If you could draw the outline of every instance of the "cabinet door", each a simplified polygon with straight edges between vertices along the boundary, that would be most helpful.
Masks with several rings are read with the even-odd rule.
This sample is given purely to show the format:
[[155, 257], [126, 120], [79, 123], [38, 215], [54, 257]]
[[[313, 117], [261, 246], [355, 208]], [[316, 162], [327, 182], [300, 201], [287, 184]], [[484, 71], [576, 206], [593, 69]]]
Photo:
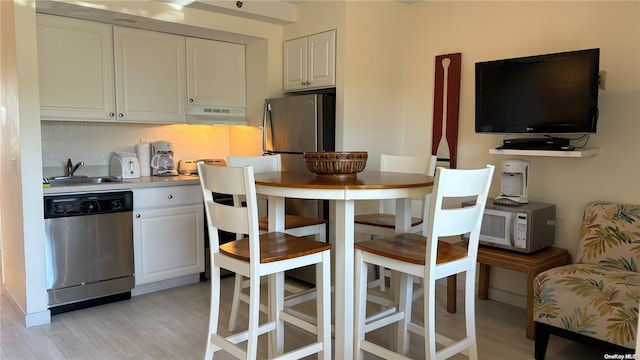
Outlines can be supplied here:
[[38, 61], [41, 114], [43, 120], [79, 120], [86, 121], [97, 120], [102, 121], [115, 119], [115, 105], [112, 25], [41, 14], [37, 14]]
[[204, 272], [204, 223], [203, 206], [200, 204], [181, 207], [175, 207], [152, 210], [134, 211], [134, 248], [135, 270], [135, 284], [138, 285]]
[[114, 31], [114, 54], [115, 60], [117, 121], [139, 122], [182, 123], [186, 121], [186, 106], [185, 102], [186, 84], [185, 53], [185, 38], [181, 36], [115, 26]]
[[307, 75], [307, 37], [284, 41], [284, 53], [283, 55], [284, 67], [283, 71], [284, 75], [283, 84], [284, 91], [289, 91], [306, 89]]
[[336, 33], [334, 30], [325, 32], [309, 36], [307, 42], [307, 54], [308, 58], [307, 83], [309, 89], [322, 88], [335, 86], [335, 49]]
[[246, 107], [245, 54], [245, 49], [244, 45], [192, 38], [186, 38], [187, 54], [187, 92], [189, 104], [207, 106]]
[[283, 85], [284, 91], [293, 91], [315, 89], [331, 87], [335, 86], [335, 54], [336, 34], [335, 30], [325, 32], [301, 38], [290, 40], [284, 42], [284, 54]]

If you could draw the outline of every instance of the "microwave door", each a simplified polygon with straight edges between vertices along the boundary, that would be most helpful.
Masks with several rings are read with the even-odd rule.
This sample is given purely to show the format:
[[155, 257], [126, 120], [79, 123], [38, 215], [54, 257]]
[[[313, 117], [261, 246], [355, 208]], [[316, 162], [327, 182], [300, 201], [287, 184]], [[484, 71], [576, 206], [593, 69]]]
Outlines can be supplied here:
[[494, 246], [497, 245], [501, 247], [510, 248], [512, 247], [511, 241], [514, 217], [514, 214], [510, 212], [500, 211], [489, 209], [485, 209], [485, 211], [481, 227], [481, 234], [480, 238], [482, 242], [489, 243]]

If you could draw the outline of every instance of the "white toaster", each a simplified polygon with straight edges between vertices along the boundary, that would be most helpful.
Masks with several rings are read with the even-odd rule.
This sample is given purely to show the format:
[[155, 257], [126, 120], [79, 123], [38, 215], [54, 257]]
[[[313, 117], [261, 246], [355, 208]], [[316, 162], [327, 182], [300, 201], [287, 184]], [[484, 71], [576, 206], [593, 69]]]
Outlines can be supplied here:
[[140, 168], [139, 164], [138, 159], [135, 153], [116, 153], [114, 152], [111, 158], [110, 163], [109, 171], [110, 177], [113, 177], [121, 179], [138, 178], [140, 177]]

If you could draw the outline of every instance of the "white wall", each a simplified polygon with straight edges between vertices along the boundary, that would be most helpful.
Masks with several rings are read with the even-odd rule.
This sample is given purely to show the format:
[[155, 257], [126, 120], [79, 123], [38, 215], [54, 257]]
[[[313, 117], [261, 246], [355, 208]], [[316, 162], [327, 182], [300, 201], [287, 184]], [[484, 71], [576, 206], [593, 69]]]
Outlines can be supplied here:
[[[556, 246], [567, 248], [573, 254], [577, 244], [578, 229], [584, 203], [595, 200], [640, 202], [640, 169], [638, 141], [640, 132], [640, 2], [573, 2], [519, 2], [423, 2], [412, 5], [409, 19], [411, 36], [415, 45], [410, 48], [405, 68], [406, 91], [414, 96], [406, 104], [407, 117], [404, 152], [421, 145], [428, 133], [413, 130], [432, 120], [434, 59], [436, 55], [457, 52], [462, 52], [461, 94], [460, 103], [458, 160], [459, 167], [476, 167], [488, 163], [498, 164], [509, 157], [488, 154], [488, 149], [499, 145], [503, 136], [474, 134], [475, 89], [474, 76], [474, 62], [496, 59], [591, 48], [601, 48], [600, 69], [608, 72], [606, 90], [599, 93], [599, 110], [598, 133], [589, 139], [589, 146], [600, 148], [600, 154], [590, 159], [527, 157], [531, 164], [529, 194], [532, 201], [553, 203], [557, 205]], [[511, 293], [525, 294], [524, 275], [496, 269], [492, 277], [492, 287]], [[499, 176], [494, 178], [493, 191], [496, 196], [500, 186]]]
[[[425, 1], [408, 4], [395, 1], [310, 2], [300, 4], [299, 24], [285, 26], [285, 38], [306, 35], [338, 24], [337, 79], [339, 135], [342, 149], [369, 150], [368, 168], [377, 169], [379, 153], [427, 154], [431, 147], [435, 55], [462, 52], [461, 89], [459, 122], [458, 167], [480, 167], [487, 163], [498, 165], [508, 157], [488, 154], [488, 150], [500, 145], [501, 136], [481, 135], [474, 132], [475, 81], [474, 64], [478, 61], [599, 47], [601, 51], [601, 69], [608, 72], [607, 89], [600, 93], [600, 116], [597, 135], [590, 137], [589, 146], [600, 148], [600, 154], [590, 159], [528, 157], [531, 167], [529, 194], [532, 201], [555, 203], [557, 207], [556, 245], [574, 252], [582, 207], [590, 200], [640, 201], [640, 170], [638, 141], [640, 130], [640, 2], [612, 1], [497, 2]], [[492, 271], [492, 296], [524, 305], [525, 281], [523, 274], [497, 269]], [[493, 180], [492, 197], [500, 191], [500, 176]], [[320, 9], [333, 11], [331, 17]]]
[[[2, 1], [1, 6], [2, 67], [0, 104], [3, 108], [2, 134], [3, 140], [0, 155], [2, 159], [2, 182], [0, 192], [1, 197], [4, 276], [5, 280], [3, 294], [25, 314], [25, 322], [28, 326], [49, 320], [49, 314], [46, 305], [43, 234], [44, 225], [42, 203], [42, 194], [40, 156], [40, 137], [36, 40], [34, 2], [30, 1], [10, 2]], [[31, 262], [37, 266], [30, 266]]]

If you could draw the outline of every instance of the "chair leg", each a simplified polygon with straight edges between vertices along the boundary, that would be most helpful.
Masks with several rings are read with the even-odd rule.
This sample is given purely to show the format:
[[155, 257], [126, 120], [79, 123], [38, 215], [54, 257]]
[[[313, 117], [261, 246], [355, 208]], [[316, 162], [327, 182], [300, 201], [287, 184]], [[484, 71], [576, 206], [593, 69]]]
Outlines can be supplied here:
[[413, 290], [413, 276], [402, 273], [400, 277], [399, 292], [399, 302], [398, 300], [399, 311], [404, 313], [403, 319], [396, 324], [397, 330], [397, 351], [403, 355], [407, 355], [409, 350], [409, 337], [408, 326], [411, 321]]
[[260, 276], [254, 276], [249, 279], [250, 284], [249, 297], [250, 297], [248, 315], [249, 313], [248, 337], [246, 354], [248, 359], [257, 359], [259, 317], [260, 313]]
[[213, 355], [217, 347], [212, 343], [211, 338], [213, 335], [217, 334], [218, 323], [219, 319], [220, 299], [220, 268], [216, 266], [212, 266], [211, 271], [211, 288], [210, 311], [209, 328], [207, 338], [207, 344], [205, 354], [205, 359], [213, 359]]
[[476, 330], [475, 321], [475, 272], [473, 271], [467, 271], [465, 275], [465, 308], [466, 330], [467, 338], [469, 338], [471, 342], [468, 349], [468, 356], [470, 360], [478, 360]]
[[428, 359], [436, 359], [436, 345], [435, 322], [435, 280], [427, 278], [423, 278], [423, 285], [422, 283], [423, 293], [424, 331], [425, 357]]
[[545, 359], [548, 343], [550, 336], [550, 332], [542, 326], [537, 323], [535, 325], [535, 338], [534, 355], [534, 359], [539, 360], [543, 360]]
[[239, 274], [235, 274], [235, 279], [234, 283], [232, 303], [231, 310], [230, 318], [228, 326], [228, 331], [232, 333], [235, 329], [239, 311], [240, 295], [242, 288], [243, 276]]
[[364, 356], [364, 352], [361, 348], [361, 343], [364, 339], [366, 308], [367, 286], [367, 265], [363, 260], [362, 255], [362, 251], [356, 249], [355, 252], [355, 299], [355, 307], [354, 312], [357, 318], [354, 331], [354, 345], [356, 353], [356, 360], [362, 360]]
[[314, 237], [316, 241], [323, 242], [323, 243], [326, 242], [326, 225], [320, 225], [318, 231], [315, 235]]
[[270, 332], [269, 333], [270, 344], [269, 351], [269, 358], [284, 354], [284, 321], [281, 320], [280, 315], [284, 308], [284, 272], [280, 272], [275, 274], [270, 275], [268, 280], [269, 282], [269, 322], [275, 322], [275, 330]]
[[331, 342], [331, 297], [330, 254], [327, 250], [323, 255], [323, 259], [322, 263], [316, 265], [316, 288], [317, 294], [316, 298], [317, 312], [317, 341], [323, 344], [323, 350], [318, 356], [319, 359], [330, 360], [332, 355]]

